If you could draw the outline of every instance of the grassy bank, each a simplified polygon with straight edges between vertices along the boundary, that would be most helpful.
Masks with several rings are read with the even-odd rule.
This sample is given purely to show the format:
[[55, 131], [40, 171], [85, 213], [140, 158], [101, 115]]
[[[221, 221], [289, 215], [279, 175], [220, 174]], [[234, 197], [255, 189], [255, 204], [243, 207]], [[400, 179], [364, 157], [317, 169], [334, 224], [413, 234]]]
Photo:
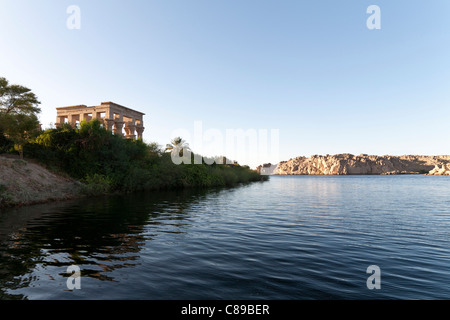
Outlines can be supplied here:
[[141, 190], [175, 189], [197, 187], [206, 188], [210, 187], [233, 186], [238, 184], [266, 180], [267, 176], [262, 176], [247, 166], [222, 164], [174, 164], [169, 153], [165, 152], [155, 144], [147, 144], [140, 140], [128, 140], [113, 134], [102, 127], [99, 121], [95, 120], [81, 124], [79, 129], [66, 125], [60, 128], [46, 130], [35, 137], [24, 146], [24, 154], [26, 158], [32, 158], [40, 163], [52, 172], [66, 175], [81, 182], [81, 193], [88, 195], [107, 194], [117, 192], [131, 192]]

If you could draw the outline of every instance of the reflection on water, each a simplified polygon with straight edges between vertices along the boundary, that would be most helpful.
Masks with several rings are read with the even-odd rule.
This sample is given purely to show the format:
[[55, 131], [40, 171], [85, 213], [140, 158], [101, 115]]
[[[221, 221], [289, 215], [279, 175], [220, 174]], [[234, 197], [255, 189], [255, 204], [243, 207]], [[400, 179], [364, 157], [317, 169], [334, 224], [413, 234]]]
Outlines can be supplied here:
[[[155, 192], [87, 199], [10, 210], [0, 213], [0, 299], [387, 299], [450, 299], [450, 177], [410, 176], [347, 176], [333, 177], [303, 176], [271, 177], [270, 181], [229, 189], [217, 189], [206, 191]], [[369, 290], [366, 285], [368, 265], [379, 265], [382, 275], [380, 290]], [[66, 272], [69, 265], [78, 265], [81, 271], [81, 290], [68, 290], [66, 283], [70, 275]]]
[[[61, 277], [59, 285], [65, 285], [65, 279], [71, 275], [66, 272], [68, 266], [77, 264], [82, 270], [82, 276], [104, 281], [121, 281], [110, 274], [116, 269], [127, 268], [139, 264], [140, 252], [147, 241], [153, 239], [162, 233], [183, 233], [184, 220], [188, 215], [185, 210], [194, 201], [200, 201], [205, 197], [206, 191], [181, 191], [175, 192], [137, 193], [124, 196], [105, 197], [26, 207], [9, 210], [0, 214], [0, 299], [25, 298], [24, 294], [11, 293], [32, 286], [35, 281], [55, 280], [57, 276]], [[158, 231], [148, 232], [156, 227]], [[214, 194], [214, 190], [208, 193]]]

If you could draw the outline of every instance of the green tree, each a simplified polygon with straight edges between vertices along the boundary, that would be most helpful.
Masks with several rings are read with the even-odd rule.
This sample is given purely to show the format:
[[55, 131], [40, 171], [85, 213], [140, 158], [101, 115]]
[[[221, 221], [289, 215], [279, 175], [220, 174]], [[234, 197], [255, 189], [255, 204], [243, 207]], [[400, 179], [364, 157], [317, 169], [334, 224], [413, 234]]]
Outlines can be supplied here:
[[35, 94], [29, 89], [21, 85], [9, 84], [9, 81], [5, 77], [0, 77], [0, 112], [4, 114], [20, 114], [18, 113], [29, 115], [38, 113], [42, 110], [37, 106], [40, 104]]
[[160, 145], [156, 142], [152, 142], [147, 145], [148, 147], [149, 152], [153, 155], [161, 155], [163, 152]]
[[20, 158], [23, 159], [23, 147], [33, 135], [40, 131], [40, 125], [38, 119], [36, 115], [32, 114], [12, 113], [14, 114], [0, 114], [0, 126], [5, 136], [14, 142], [14, 146], [15, 150], [19, 152]]

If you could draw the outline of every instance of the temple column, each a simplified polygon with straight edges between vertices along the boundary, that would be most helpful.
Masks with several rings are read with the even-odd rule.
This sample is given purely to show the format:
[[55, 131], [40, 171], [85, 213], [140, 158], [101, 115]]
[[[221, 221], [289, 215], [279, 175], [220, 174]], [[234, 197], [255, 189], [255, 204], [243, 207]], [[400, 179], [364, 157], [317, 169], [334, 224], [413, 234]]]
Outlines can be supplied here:
[[57, 128], [62, 126], [64, 123], [65, 116], [57, 116], [56, 122], [55, 125]]
[[136, 126], [137, 137], [138, 139], [143, 137], [142, 136], [142, 135], [145, 128], [142, 126]]
[[125, 126], [126, 138], [131, 139], [135, 139], [136, 135], [135, 134], [135, 127], [136, 127], [134, 123], [132, 122], [127, 122]]
[[93, 118], [89, 116], [89, 113], [81, 113], [79, 117], [79, 119], [80, 123], [84, 121], [88, 122]]
[[118, 135], [123, 136], [122, 130], [123, 128], [124, 122], [122, 121], [115, 121], [114, 124], [114, 134]]
[[105, 127], [108, 131], [112, 131], [114, 123], [114, 120], [112, 119], [103, 119], [103, 122]]
[[70, 114], [69, 116], [69, 120], [70, 124], [74, 127], [77, 127], [77, 121], [81, 120], [80, 119], [80, 115], [78, 114]]

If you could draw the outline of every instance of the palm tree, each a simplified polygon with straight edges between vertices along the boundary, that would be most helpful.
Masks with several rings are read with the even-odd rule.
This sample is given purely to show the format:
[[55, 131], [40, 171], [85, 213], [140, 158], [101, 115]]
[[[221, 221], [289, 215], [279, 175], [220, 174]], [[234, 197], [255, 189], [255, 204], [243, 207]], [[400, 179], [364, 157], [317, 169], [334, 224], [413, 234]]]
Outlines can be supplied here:
[[170, 144], [166, 144], [165, 152], [178, 153], [179, 156], [183, 156], [183, 150], [190, 152], [191, 151], [188, 143], [180, 137], [173, 138]]

